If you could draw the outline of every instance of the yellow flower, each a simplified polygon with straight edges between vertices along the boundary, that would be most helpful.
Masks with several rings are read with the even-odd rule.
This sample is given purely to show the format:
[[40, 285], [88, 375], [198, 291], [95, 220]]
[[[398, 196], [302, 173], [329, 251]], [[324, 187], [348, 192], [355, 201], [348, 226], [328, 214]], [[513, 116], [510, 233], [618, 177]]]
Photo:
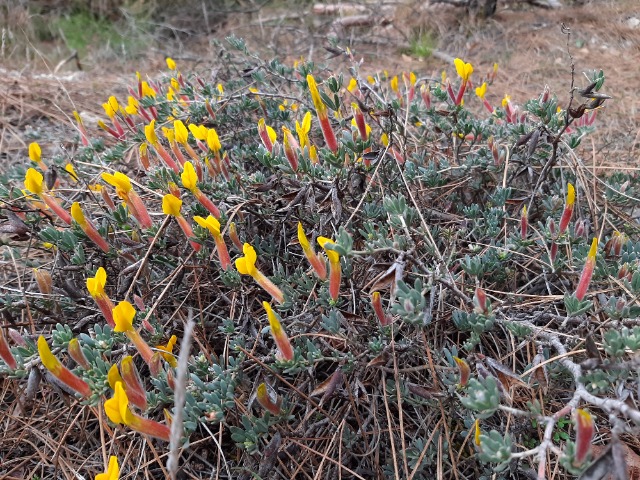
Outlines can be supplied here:
[[217, 132], [214, 128], [212, 128], [208, 130], [206, 140], [207, 140], [207, 144], [212, 151], [217, 152], [222, 148]]
[[217, 87], [217, 89], [220, 95], [223, 95], [224, 93], [224, 88], [222, 84], [218, 84]]
[[175, 217], [180, 217], [181, 215], [180, 211], [182, 204], [182, 200], [171, 194], [168, 194], [163, 197], [162, 206], [163, 212], [167, 215], [171, 215]]
[[326, 107], [322, 100], [320, 95], [318, 89], [316, 82], [314, 78], [310, 73], [306, 77], [309, 88], [313, 103], [319, 117], [326, 117]]
[[356, 79], [352, 77], [347, 87], [347, 90], [352, 93], [356, 90], [357, 90], [358, 86]]
[[154, 89], [149, 86], [148, 82], [142, 80], [141, 85], [142, 97], [150, 96], [155, 98], [156, 94], [156, 93]]
[[267, 313], [268, 319], [270, 326], [271, 333], [275, 341], [279, 351], [283, 359], [289, 361], [293, 360], [294, 356], [294, 352], [290, 342], [279, 320], [268, 302], [263, 301], [263, 306]]
[[176, 70], [176, 64], [174, 60], [170, 57], [167, 57], [166, 60], [167, 67], [171, 70]]
[[271, 127], [267, 125], [266, 124], [264, 118], [260, 118], [258, 124], [258, 128], [259, 132], [266, 131], [267, 135], [270, 140], [272, 144], [276, 142], [277, 138], [277, 134], [275, 130]]
[[71, 163], [67, 163], [65, 166], [65, 171], [69, 173], [74, 182], [77, 181], [78, 177], [72, 164]]
[[385, 133], [384, 132], [381, 136], [380, 140], [384, 147], [387, 147], [389, 144], [389, 139], [387, 134]]
[[327, 245], [335, 245], [335, 242], [328, 238], [324, 237], [318, 237], [317, 240], [319, 245], [324, 249], [327, 256], [331, 264], [339, 264], [339, 253], [335, 251], [326, 248]]
[[132, 304], [127, 301], [122, 301], [117, 304], [113, 309], [113, 316], [115, 324], [114, 332], [126, 332], [133, 329], [133, 320], [136, 314], [136, 311]]
[[177, 367], [177, 361], [175, 357], [172, 353], [175, 345], [177, 341], [177, 336], [173, 334], [166, 345], [158, 345], [156, 348], [161, 351], [162, 357], [168, 362], [171, 367]]
[[175, 120], [174, 123], [175, 138], [177, 142], [182, 144], [186, 144], [188, 140], [188, 132], [187, 128], [181, 120]]
[[120, 172], [115, 172], [114, 174], [102, 173], [101, 177], [105, 181], [116, 188], [116, 192], [121, 198], [129, 193], [132, 189], [132, 185], [130, 179], [124, 174]]
[[194, 216], [193, 218], [196, 223], [202, 227], [208, 229], [211, 234], [215, 237], [221, 235], [220, 228], [220, 222], [216, 218], [210, 215], [205, 219], [200, 216]]
[[132, 420], [132, 413], [129, 408], [129, 400], [124, 389], [122, 382], [117, 382], [114, 391], [114, 396], [111, 398], [105, 401], [104, 406], [106, 414], [111, 421], [116, 424], [129, 424]]
[[162, 127], [162, 130], [163, 134], [170, 144], [173, 144], [175, 141], [175, 133], [173, 129], [171, 128], [166, 127]]
[[296, 120], [296, 129], [301, 149], [310, 144], [308, 134], [311, 128], [311, 121], [312, 119], [311, 112], [307, 112], [303, 118], [302, 123], [303, 124], [299, 124]]
[[115, 96], [110, 96], [107, 102], [102, 105], [104, 109], [106, 114], [109, 118], [113, 118], [119, 110], [119, 104]]
[[158, 140], [157, 136], [155, 132], [155, 120], [152, 120], [148, 126], [147, 124], [144, 128], [145, 137], [150, 144], [154, 146], [158, 144]]
[[398, 78], [399, 77], [395, 76], [390, 80], [390, 87], [394, 92], [398, 92], [399, 87], [398, 86]]
[[257, 255], [254, 248], [248, 243], [244, 243], [243, 248], [244, 257], [237, 258], [235, 262], [236, 268], [240, 274], [254, 276], [257, 271], [255, 264], [257, 260]]
[[40, 335], [37, 342], [38, 351], [43, 365], [55, 376], [59, 376], [62, 369], [62, 365], [60, 361], [53, 355], [44, 337]]
[[41, 148], [38, 143], [34, 142], [30, 143], [28, 148], [30, 160], [35, 163], [39, 163], [41, 160]]
[[566, 204], [567, 206], [571, 206], [574, 204], [575, 200], [575, 187], [570, 183], [567, 184], [567, 189]]
[[477, 96], [481, 99], [484, 99], [486, 94], [487, 86], [486, 82], [483, 82], [483, 84], [475, 89], [475, 92]]
[[505, 108], [506, 108], [509, 103], [511, 99], [512, 98], [508, 95], [506, 93], [502, 101], [502, 107]]
[[368, 77], [367, 75], [367, 80], [371, 85], [375, 85], [376, 81], [376, 80], [373, 76], [369, 75]]
[[169, 87], [167, 92], [166, 97], [168, 101], [173, 101], [175, 97], [175, 93], [173, 88], [171, 87]]
[[304, 229], [301, 223], [302, 222], [298, 222], [297, 233], [299, 242], [301, 247], [305, 252], [310, 249], [310, 243], [307, 237], [306, 236]]
[[74, 202], [71, 207], [71, 215], [74, 220], [82, 227], [84, 227], [87, 223], [86, 219], [81, 208], [79, 203], [78, 202]]
[[118, 382], [123, 382], [123, 380], [116, 364], [115, 364], [113, 365], [112, 365], [108, 372], [108, 374], [107, 378], [109, 386], [114, 390]]
[[26, 173], [24, 184], [26, 189], [33, 193], [37, 195], [41, 195], [43, 191], [43, 181], [44, 179], [42, 174], [33, 168], [29, 168]]
[[86, 283], [87, 288], [91, 296], [94, 298], [105, 295], [104, 288], [106, 284], [107, 276], [105, 269], [101, 266], [97, 271], [95, 277], [91, 278], [87, 278]]
[[466, 83], [469, 79], [473, 71], [473, 67], [470, 63], [466, 63], [462, 60], [458, 58], [454, 59], [454, 63], [457, 73], [462, 79]]
[[194, 124], [189, 124], [188, 128], [194, 137], [195, 138], [202, 141], [207, 139], [208, 131], [207, 127], [203, 125], [198, 126]]
[[180, 89], [180, 84], [176, 78], [171, 78], [170, 82], [171, 86], [175, 91], [179, 91]]
[[[193, 165], [190, 161], [186, 161], [184, 165], [184, 169], [181, 176], [182, 183], [184, 187], [193, 192], [196, 188], [197, 179], [197, 175], [195, 169]], [[163, 210], [164, 208], [164, 201], [163, 203]]]
[[139, 103], [133, 96], [128, 96], [128, 104], [125, 108], [125, 112], [129, 115], [135, 115], [138, 113], [138, 109]]
[[108, 467], [106, 472], [96, 475], [95, 480], [119, 480], [119, 468], [118, 461], [116, 456], [111, 456], [109, 462]]

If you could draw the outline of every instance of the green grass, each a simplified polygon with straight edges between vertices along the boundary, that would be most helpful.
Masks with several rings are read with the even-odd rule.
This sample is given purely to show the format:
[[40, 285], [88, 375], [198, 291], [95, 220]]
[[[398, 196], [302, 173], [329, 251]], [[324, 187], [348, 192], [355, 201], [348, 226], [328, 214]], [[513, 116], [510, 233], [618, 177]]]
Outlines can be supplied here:
[[410, 42], [410, 45], [406, 52], [409, 55], [420, 58], [427, 58], [431, 56], [432, 52], [437, 47], [437, 40], [431, 31], [420, 31], [413, 36]]

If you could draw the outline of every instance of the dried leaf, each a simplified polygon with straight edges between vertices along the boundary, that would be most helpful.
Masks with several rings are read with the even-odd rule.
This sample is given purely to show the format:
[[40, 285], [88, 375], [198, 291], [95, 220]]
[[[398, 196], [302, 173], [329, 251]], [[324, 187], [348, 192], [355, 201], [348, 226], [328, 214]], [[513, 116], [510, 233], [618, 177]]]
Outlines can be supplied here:
[[274, 467], [278, 458], [277, 455], [279, 451], [282, 439], [281, 434], [277, 431], [267, 446], [265, 447], [263, 455], [261, 457], [260, 463], [258, 471], [258, 476], [261, 478], [267, 478], [269, 474]]
[[622, 444], [619, 439], [614, 437], [612, 440], [611, 449], [611, 454], [613, 461], [612, 476], [613, 480], [629, 480], [629, 472], [627, 466], [625, 451], [625, 445]]
[[532, 362], [532, 370], [533, 370], [529, 379], [529, 383], [532, 383], [532, 381], [536, 381], [546, 394], [549, 382], [548, 379], [548, 374], [547, 370], [546, 365], [539, 366], [546, 360], [542, 352], [539, 352], [534, 358]]
[[373, 359], [367, 364], [367, 367], [381, 366], [386, 364], [388, 360], [388, 356], [386, 352], [383, 352], [377, 356]]
[[510, 369], [498, 361], [490, 357], [485, 356], [484, 361], [488, 368], [492, 371], [494, 375], [507, 389], [513, 385], [524, 386], [522, 387], [531, 388], [526, 383], [521, 380], [520, 376], [516, 374]]
[[591, 333], [588, 333], [585, 339], [585, 347], [588, 358], [592, 358], [597, 359], [601, 361], [602, 359], [598, 348], [595, 342]]
[[610, 472], [613, 466], [613, 462], [611, 446], [608, 446], [602, 455], [595, 460], [583, 473], [579, 478], [579, 480], [601, 480]]
[[437, 390], [433, 389], [428, 389], [412, 383], [407, 383], [406, 385], [408, 390], [413, 394], [425, 399], [432, 399], [436, 397], [441, 397], [445, 394]]
[[8, 223], [0, 225], [0, 233], [5, 233], [17, 235], [21, 237], [25, 235], [29, 232], [29, 227], [14, 213], [10, 211], [6, 212]]
[[336, 389], [341, 385], [343, 378], [342, 372], [340, 368], [337, 368], [335, 372], [326, 380], [319, 385], [312, 391], [310, 395], [313, 396], [323, 395], [322, 402], [326, 401], [334, 394]]

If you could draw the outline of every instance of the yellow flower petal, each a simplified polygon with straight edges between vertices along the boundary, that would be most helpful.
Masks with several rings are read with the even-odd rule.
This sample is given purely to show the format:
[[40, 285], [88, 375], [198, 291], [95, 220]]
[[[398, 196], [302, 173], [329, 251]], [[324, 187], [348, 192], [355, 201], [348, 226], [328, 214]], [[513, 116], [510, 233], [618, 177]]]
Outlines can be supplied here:
[[38, 352], [42, 362], [45, 367], [56, 377], [62, 369], [61, 363], [52, 353], [44, 337], [43, 336], [39, 336], [37, 343]]
[[127, 175], [120, 172], [115, 172], [113, 175], [108, 173], [102, 173], [101, 177], [105, 181], [111, 185], [115, 187], [117, 192], [120, 192], [126, 195], [130, 191], [132, 190], [132, 185], [130, 180]]
[[[186, 161], [184, 165], [184, 169], [181, 176], [182, 183], [184, 187], [193, 192], [196, 188], [197, 180], [197, 175], [195, 169], [193, 165], [190, 161]], [[164, 209], [164, 200], [163, 202], [163, 211]], [[179, 214], [179, 207], [178, 212]]]
[[255, 266], [257, 259], [257, 255], [254, 248], [248, 243], [244, 243], [243, 248], [244, 257], [237, 258], [235, 262], [236, 268], [238, 272], [244, 275], [249, 275], [253, 276], [257, 270]]
[[78, 202], [74, 202], [71, 207], [71, 215], [74, 220], [82, 227], [83, 227], [88, 224], [81, 208], [79, 203]]
[[189, 130], [196, 139], [203, 141], [207, 139], [208, 131], [207, 127], [203, 125], [198, 126], [194, 124], [189, 124]]
[[95, 298], [99, 296], [104, 295], [104, 288], [106, 284], [107, 277], [106, 270], [101, 266], [97, 271], [95, 277], [87, 278], [86, 282], [87, 288], [91, 296]]
[[303, 250], [305, 251], [310, 248], [310, 244], [307, 237], [306, 236], [304, 229], [300, 221], [298, 224], [297, 233], [299, 242]]
[[186, 144], [188, 140], [188, 132], [187, 128], [181, 120], [174, 120], [174, 129], [176, 142], [183, 144]]
[[318, 237], [317, 239], [318, 243], [324, 250], [328, 258], [331, 263], [339, 263], [339, 256], [338, 252], [326, 248], [327, 245], [335, 245], [334, 241], [328, 238], [324, 237]]
[[38, 143], [34, 142], [33, 142], [29, 144], [28, 152], [29, 150], [29, 157], [33, 162], [38, 163], [41, 161], [41, 149]]
[[180, 209], [181, 211], [182, 202], [183, 201], [171, 194], [168, 194], [163, 197], [162, 206], [163, 212], [167, 215], [171, 215], [175, 217], [181, 217]]
[[220, 228], [220, 224], [218, 220], [213, 216], [209, 215], [205, 220], [203, 217], [197, 216], [192, 217], [196, 223], [202, 227], [208, 229], [211, 234], [215, 237], [221, 235]]
[[207, 144], [212, 151], [217, 152], [222, 148], [221, 145], [217, 132], [214, 128], [208, 129], [206, 141], [207, 139]]
[[26, 189], [35, 194], [38, 195], [42, 194], [43, 190], [43, 181], [44, 179], [42, 174], [33, 168], [29, 168], [26, 173], [24, 184]]
[[479, 87], [478, 86], [475, 90], [476, 95], [483, 100], [486, 94], [487, 86], [486, 82], [482, 82], [484, 83]]
[[145, 137], [150, 144], [155, 146], [158, 142], [158, 140], [157, 136], [155, 132], [155, 120], [152, 120], [148, 126], [147, 124], [144, 128]]
[[176, 64], [174, 60], [170, 57], [167, 57], [166, 60], [167, 67], [171, 70], [176, 70]]
[[567, 189], [566, 204], [567, 206], [571, 206], [574, 204], [575, 200], [575, 190], [574, 186], [570, 183], [567, 184]]
[[136, 311], [132, 304], [127, 301], [122, 301], [117, 304], [113, 309], [113, 315], [114, 321], [116, 325], [114, 329], [115, 332], [127, 332], [133, 328], [133, 320], [136, 314]]
[[107, 378], [109, 386], [114, 390], [115, 390], [117, 382], [123, 382], [123, 380], [116, 364], [112, 365], [108, 372], [108, 374]]
[[399, 77], [395, 76], [390, 80], [390, 87], [394, 92], [398, 92], [399, 89], [398, 84], [398, 78]]
[[117, 457], [111, 455], [109, 462], [107, 471], [105, 473], [101, 473], [96, 475], [95, 480], [119, 480], [119, 467]]

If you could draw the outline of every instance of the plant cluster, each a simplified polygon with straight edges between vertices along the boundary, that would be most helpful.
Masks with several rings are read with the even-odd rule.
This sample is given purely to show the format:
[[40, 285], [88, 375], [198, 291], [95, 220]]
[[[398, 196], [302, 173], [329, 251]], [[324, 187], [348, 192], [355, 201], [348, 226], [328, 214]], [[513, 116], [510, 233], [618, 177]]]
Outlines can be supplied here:
[[[140, 434], [164, 441], [180, 437], [183, 446], [208, 438], [225, 454], [227, 476], [266, 475], [275, 468], [291, 479], [301, 467], [311, 476], [346, 475], [352, 478], [427, 478], [441, 468], [445, 477], [490, 478], [493, 472], [529, 472], [541, 479], [557, 462], [568, 475], [582, 473], [587, 478], [605, 465], [623, 479], [623, 440], [638, 433], [640, 414], [636, 403], [639, 337], [637, 298], [640, 292], [640, 244], [629, 216], [637, 195], [637, 178], [621, 173], [599, 178], [581, 163], [578, 146], [596, 126], [596, 114], [606, 102], [603, 71], [587, 72], [583, 86], [573, 88], [567, 106], [545, 88], [538, 98], [518, 104], [506, 95], [496, 106], [488, 98], [498, 65], [481, 75], [460, 58], [440, 79], [420, 78], [414, 73], [365, 75], [349, 50], [340, 53], [350, 62], [349, 75], [327, 73], [312, 62], [298, 61], [292, 66], [259, 60], [238, 38], [228, 38], [231, 48], [220, 53], [228, 68], [214, 81], [181, 70], [167, 58], [168, 73], [158, 79], [133, 78], [127, 100], [108, 97], [100, 135], [92, 135], [79, 114], [73, 111], [78, 148], [67, 157], [44, 158], [37, 142], [29, 145], [30, 168], [18, 167], [4, 177], [0, 191], [5, 218], [6, 253], [19, 267], [0, 299], [6, 328], [0, 329], [0, 373], [17, 382], [30, 382], [42, 364], [47, 381], [100, 412], [103, 424], [129, 433], [121, 442]], [[190, 354], [180, 355], [176, 348], [191, 318], [195, 323]], [[591, 452], [596, 428], [606, 451], [595, 461]], [[118, 461], [114, 458], [101, 478], [118, 478]], [[18, 318], [30, 319], [31, 330], [20, 328]]]

